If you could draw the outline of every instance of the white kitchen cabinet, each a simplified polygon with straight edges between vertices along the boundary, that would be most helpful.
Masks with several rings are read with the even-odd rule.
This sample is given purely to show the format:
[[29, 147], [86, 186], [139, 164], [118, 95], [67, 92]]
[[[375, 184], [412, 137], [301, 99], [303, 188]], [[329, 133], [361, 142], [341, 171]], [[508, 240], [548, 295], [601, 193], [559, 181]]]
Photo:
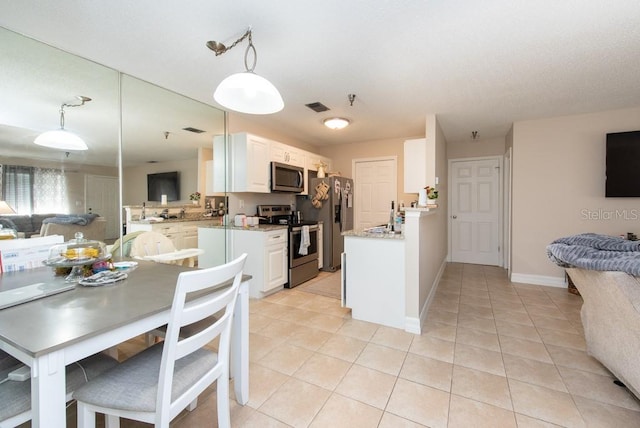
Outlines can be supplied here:
[[246, 133], [231, 134], [228, 139], [228, 147], [225, 148], [225, 136], [214, 137], [214, 165], [213, 188], [214, 192], [245, 192], [270, 193], [269, 183], [270, 173], [269, 165], [271, 140]]
[[404, 193], [418, 193], [427, 186], [432, 186], [436, 185], [435, 166], [435, 143], [429, 139], [424, 138], [420, 139], [405, 140], [404, 145]]
[[205, 189], [205, 196], [211, 196], [216, 194], [214, 183], [214, 170], [215, 166], [213, 160], [209, 160], [205, 162], [206, 167], [206, 171], [205, 178], [206, 176]]
[[273, 161], [283, 163], [300, 167], [305, 167], [305, 161], [306, 159], [304, 151], [288, 145], [276, 142], [271, 142], [270, 149], [270, 160]]
[[314, 153], [306, 152], [305, 155], [306, 162], [305, 163], [305, 184], [304, 188], [303, 195], [307, 195], [314, 191], [310, 187], [310, 181], [309, 171], [318, 171], [318, 166], [322, 163], [326, 165], [325, 170], [327, 174], [331, 171], [332, 165], [332, 160], [328, 158]]
[[231, 231], [231, 237], [232, 259], [244, 253], [248, 254], [243, 272], [253, 276], [250, 285], [250, 296], [254, 298], [261, 298], [273, 292], [283, 288], [284, 284], [288, 281], [288, 262], [287, 258], [288, 234], [287, 227], [268, 231], [252, 230], [241, 230], [235, 229]]
[[325, 172], [328, 173], [331, 171], [332, 164], [332, 160], [326, 157], [314, 153], [306, 152], [306, 160], [305, 167], [309, 170], [314, 171], [318, 171], [318, 167], [322, 161], [326, 165]]
[[182, 227], [182, 248], [198, 248], [198, 225], [186, 225]]
[[191, 248], [198, 248], [198, 239], [197, 230], [198, 226], [202, 226], [214, 223], [210, 221], [200, 221], [172, 222], [168, 221], [166, 222], [149, 223], [131, 222], [128, 232], [145, 231], [152, 231], [160, 233], [170, 239], [177, 250]]
[[231, 235], [230, 230], [223, 227], [198, 227], [198, 248], [204, 250], [203, 254], [199, 256], [198, 267], [203, 268], [208, 268], [222, 265], [231, 260], [231, 252], [230, 243]]

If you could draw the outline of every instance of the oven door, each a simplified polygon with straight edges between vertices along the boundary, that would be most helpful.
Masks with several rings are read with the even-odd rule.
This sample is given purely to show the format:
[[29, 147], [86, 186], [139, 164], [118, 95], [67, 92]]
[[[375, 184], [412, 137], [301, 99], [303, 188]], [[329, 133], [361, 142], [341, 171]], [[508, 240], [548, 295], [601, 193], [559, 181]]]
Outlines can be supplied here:
[[302, 226], [297, 226], [291, 227], [289, 234], [289, 265], [290, 269], [318, 259], [318, 225], [309, 225], [309, 245], [307, 248], [307, 254], [305, 255], [300, 254], [300, 250], [302, 239]]

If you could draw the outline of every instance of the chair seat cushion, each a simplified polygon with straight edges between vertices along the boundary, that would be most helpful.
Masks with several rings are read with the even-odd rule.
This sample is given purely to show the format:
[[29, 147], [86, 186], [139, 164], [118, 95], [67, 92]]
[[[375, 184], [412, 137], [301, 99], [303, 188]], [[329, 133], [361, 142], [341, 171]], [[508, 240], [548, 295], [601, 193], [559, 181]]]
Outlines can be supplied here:
[[[151, 412], [155, 411], [160, 368], [164, 343], [160, 342], [134, 356], [78, 389], [73, 395], [76, 400], [97, 406], [114, 409], [143, 412]], [[174, 377], [172, 392], [172, 400], [182, 394], [217, 363], [217, 353], [206, 349], [200, 349], [175, 362]]]
[[[104, 354], [96, 354], [78, 362], [79, 363], [73, 363], [66, 367], [66, 391], [67, 395], [71, 393], [80, 386], [86, 383], [87, 379], [90, 380], [95, 378], [100, 374], [118, 364], [116, 360]], [[0, 384], [0, 422], [30, 410], [31, 406], [31, 396], [30, 392], [31, 384], [30, 380], [20, 381], [10, 381]], [[3, 379], [7, 377], [8, 373], [22, 365], [18, 360], [16, 365], [0, 370], [0, 378]]]

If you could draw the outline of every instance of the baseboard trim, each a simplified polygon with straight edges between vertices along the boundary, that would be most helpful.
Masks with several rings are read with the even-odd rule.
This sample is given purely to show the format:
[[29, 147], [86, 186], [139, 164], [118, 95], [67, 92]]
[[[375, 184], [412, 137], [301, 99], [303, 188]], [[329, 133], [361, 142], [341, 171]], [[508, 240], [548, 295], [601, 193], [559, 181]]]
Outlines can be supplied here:
[[420, 318], [406, 318], [405, 323], [405, 331], [416, 334], [421, 334], [421, 327], [427, 317], [429, 307], [437, 290], [438, 285], [446, 267], [447, 263], [447, 258], [445, 257], [442, 262], [439, 269], [435, 279], [432, 284], [430, 292], [420, 312]]
[[566, 279], [563, 277], [557, 277], [527, 274], [511, 273], [511, 282], [527, 284], [539, 285], [556, 287], [563, 288], [567, 287]]

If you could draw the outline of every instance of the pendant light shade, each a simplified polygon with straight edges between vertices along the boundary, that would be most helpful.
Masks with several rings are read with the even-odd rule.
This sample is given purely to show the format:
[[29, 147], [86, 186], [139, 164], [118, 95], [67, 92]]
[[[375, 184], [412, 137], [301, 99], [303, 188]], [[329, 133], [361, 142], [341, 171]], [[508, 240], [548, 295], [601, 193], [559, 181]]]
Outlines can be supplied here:
[[274, 85], [266, 79], [250, 71], [233, 74], [227, 77], [219, 84], [214, 93], [214, 98], [216, 102], [228, 109], [242, 113], [255, 114], [270, 114], [275, 113], [283, 109], [284, 105], [283, 99]]
[[88, 150], [88, 147], [84, 141], [77, 135], [64, 129], [65, 121], [65, 107], [78, 107], [83, 106], [86, 102], [91, 101], [91, 98], [84, 96], [77, 96], [76, 98], [81, 102], [78, 104], [71, 104], [63, 103], [60, 108], [60, 129], [41, 133], [33, 142], [38, 145], [63, 150]]
[[59, 130], [48, 131], [41, 134], [34, 140], [34, 143], [41, 146], [64, 150], [88, 150], [88, 146], [86, 144], [80, 137], [73, 133], [60, 128]]
[[[214, 93], [214, 100], [226, 109], [249, 114], [270, 114], [275, 113], [283, 109], [284, 103], [280, 93], [273, 84], [266, 79], [254, 73], [254, 69], [257, 62], [257, 53], [252, 41], [252, 33], [250, 27], [241, 37], [228, 47], [222, 43], [214, 41], [207, 42], [207, 47], [215, 52], [216, 56], [221, 55], [247, 38], [249, 42], [244, 55], [245, 72], [235, 73], [226, 78], [219, 84]], [[250, 52], [253, 52], [253, 64], [249, 67], [248, 58]]]

